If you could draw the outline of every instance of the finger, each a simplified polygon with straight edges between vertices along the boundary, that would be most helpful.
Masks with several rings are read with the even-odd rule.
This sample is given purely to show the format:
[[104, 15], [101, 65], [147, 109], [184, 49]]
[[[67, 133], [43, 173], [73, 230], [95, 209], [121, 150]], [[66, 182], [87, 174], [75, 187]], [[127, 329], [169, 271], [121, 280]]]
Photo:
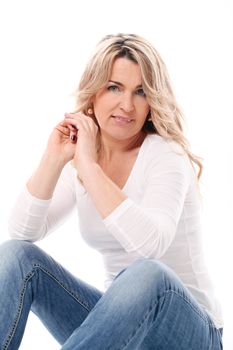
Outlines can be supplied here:
[[77, 141], [77, 129], [72, 127], [70, 131], [70, 138], [72, 142], [76, 143]]
[[77, 135], [76, 134], [72, 134], [71, 132], [70, 137], [71, 141], [74, 143], [78, 142], [77, 141]]
[[85, 115], [85, 118], [79, 115], [76, 115], [75, 119], [73, 116], [71, 118], [69, 114], [66, 114], [65, 116], [64, 123], [67, 125], [73, 126], [77, 129], [82, 129], [89, 130], [89, 128], [96, 125], [92, 119], [93, 118], [86, 117]]
[[69, 137], [69, 133], [64, 132], [63, 130], [58, 127], [53, 128], [55, 129], [60, 133], [64, 135]]
[[[73, 124], [67, 124], [67, 122], [66, 122], [68, 118], [68, 114], [67, 117], [65, 114], [65, 120], [63, 120], [62, 125], [66, 125], [64, 126], [69, 127], [70, 130], [75, 129], [77, 130], [76, 126]], [[72, 119], [74, 118], [69, 118]]]
[[62, 122], [58, 124], [55, 128], [55, 129], [64, 135], [68, 137], [69, 137], [72, 142], [76, 142], [77, 140], [77, 128], [73, 125], [67, 125], [63, 120]]
[[68, 124], [67, 127], [68, 129], [69, 127], [69, 130], [73, 132], [74, 131], [78, 132], [76, 131], [78, 130], [76, 126], [72, 124]]
[[76, 143], [77, 139], [77, 134], [78, 130], [76, 126], [72, 124], [71, 125], [69, 124], [68, 123], [67, 127], [69, 130], [70, 135], [69, 136], [72, 142]]
[[71, 119], [87, 120], [93, 119], [91, 118], [87, 115], [83, 114], [85, 113], [79, 112], [77, 113], [66, 113], [64, 114], [65, 118], [66, 120], [66, 118]]
[[76, 130], [77, 131], [79, 129], [80, 125], [80, 120], [68, 117], [67, 115], [64, 120], [64, 125], [65, 125], [72, 131]]
[[77, 132], [78, 130], [77, 123], [75, 119], [72, 119], [67, 117], [63, 120], [62, 125], [63, 125], [71, 131], [69, 132], [75, 132], [73, 131]]
[[67, 136], [69, 136], [70, 132], [68, 127], [63, 125], [62, 121], [61, 123], [58, 124], [54, 129], [55, 129], [61, 133]]
[[77, 119], [78, 115], [79, 114], [70, 113], [66, 113], [64, 115], [66, 120], [67, 119], [75, 119], [75, 116]]

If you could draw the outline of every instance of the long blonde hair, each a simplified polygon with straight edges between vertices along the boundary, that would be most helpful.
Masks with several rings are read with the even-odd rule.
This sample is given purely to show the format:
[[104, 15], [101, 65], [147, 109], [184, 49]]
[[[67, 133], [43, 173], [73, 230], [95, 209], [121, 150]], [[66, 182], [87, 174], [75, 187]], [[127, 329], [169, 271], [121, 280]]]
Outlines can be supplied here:
[[200, 178], [203, 166], [200, 157], [193, 154], [190, 150], [188, 141], [184, 135], [183, 127], [184, 119], [181, 110], [176, 101], [171, 85], [166, 66], [157, 50], [146, 40], [139, 36], [132, 34], [118, 34], [116, 35], [109, 35], [103, 38], [98, 45], [95, 50], [92, 57], [86, 67], [80, 81], [79, 86], [76, 92], [76, 111], [81, 111], [86, 114], [92, 104], [91, 102], [94, 95], [107, 84], [110, 78], [112, 67], [115, 60], [120, 57], [125, 57], [140, 65], [142, 77], [142, 86], [146, 96], [150, 109], [150, 114], [145, 124], [144, 129], [148, 132], [153, 132], [158, 134], [164, 138], [176, 141], [183, 149], [187, 154], [193, 166], [198, 166], [198, 179]]

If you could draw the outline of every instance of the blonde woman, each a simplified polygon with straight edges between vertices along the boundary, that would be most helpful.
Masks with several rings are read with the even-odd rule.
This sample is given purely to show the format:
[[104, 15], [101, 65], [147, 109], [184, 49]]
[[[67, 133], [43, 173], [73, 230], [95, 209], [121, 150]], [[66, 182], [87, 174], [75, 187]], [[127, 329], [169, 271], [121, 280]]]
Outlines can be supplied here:
[[[66, 113], [64, 119], [53, 130], [39, 166], [27, 183], [13, 210], [9, 226], [12, 240], [4, 243], [0, 249], [0, 349], [18, 349], [22, 338], [28, 314], [32, 310], [41, 320], [61, 345], [63, 350], [93, 349], [98, 350], [112, 349], [207, 350], [221, 349], [222, 320], [219, 305], [215, 299], [210, 279], [204, 262], [201, 243], [200, 202], [198, 183], [202, 168], [201, 161], [190, 150], [182, 128], [182, 115], [174, 96], [165, 65], [158, 53], [149, 42], [139, 36], [119, 34], [105, 37], [98, 45], [82, 76], [76, 95], [77, 106], [72, 113]], [[42, 239], [64, 221], [75, 206], [78, 210], [80, 225], [79, 229], [85, 241], [102, 254], [107, 274], [104, 291], [100, 291], [73, 276], [33, 243]]]

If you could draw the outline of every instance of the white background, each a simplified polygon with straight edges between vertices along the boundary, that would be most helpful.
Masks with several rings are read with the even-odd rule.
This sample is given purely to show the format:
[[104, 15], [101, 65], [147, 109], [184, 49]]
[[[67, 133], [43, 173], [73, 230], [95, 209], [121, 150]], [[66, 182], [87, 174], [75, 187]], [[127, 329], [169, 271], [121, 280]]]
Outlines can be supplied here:
[[[187, 122], [187, 132], [194, 153], [201, 155], [204, 159], [204, 173], [201, 183], [201, 189], [203, 197], [203, 225], [206, 259], [216, 287], [216, 292], [222, 303], [225, 321], [224, 338], [225, 350], [233, 350], [233, 338], [231, 330], [233, 322], [232, 281], [232, 268], [233, 264], [232, 251], [232, 224], [230, 218], [232, 214], [232, 152], [232, 120], [233, 104], [232, 100], [233, 62], [233, 19], [232, 2], [224, 0], [190, 0], [133, 1], [127, 0], [105, 1], [37, 0], [0, 0], [0, 143], [1, 158], [0, 205], [0, 243], [7, 238], [7, 218], [18, 193], [36, 166], [44, 149], [49, 134], [55, 124], [62, 119], [65, 111], [72, 110], [73, 104], [71, 96], [78, 83], [80, 74], [96, 43], [106, 34], [122, 32], [135, 33], [148, 38], [160, 52], [168, 67], [179, 103], [183, 108]], [[77, 219], [74, 215], [70, 221], [55, 233], [40, 243], [45, 250], [80, 277], [100, 288], [104, 277], [101, 259], [99, 255], [88, 247], [80, 240], [77, 225]], [[59, 346], [35, 317], [31, 315], [20, 349], [59, 349]]]

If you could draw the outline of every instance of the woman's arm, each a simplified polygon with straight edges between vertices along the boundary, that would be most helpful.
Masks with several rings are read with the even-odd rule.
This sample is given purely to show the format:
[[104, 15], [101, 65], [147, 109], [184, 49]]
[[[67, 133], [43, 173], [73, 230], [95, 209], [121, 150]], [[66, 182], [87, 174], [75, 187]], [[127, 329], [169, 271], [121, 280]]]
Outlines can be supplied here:
[[[154, 163], [148, 164], [148, 170], [143, 179], [144, 184], [144, 193], [140, 202], [136, 204], [134, 201], [128, 198], [117, 207], [109, 216], [104, 219], [104, 223], [109, 231], [120, 243], [127, 252], [135, 252], [144, 257], [155, 257], [158, 259], [164, 254], [169, 247], [175, 235], [178, 223], [184, 208], [184, 204], [191, 182], [195, 187], [195, 176], [189, 160], [185, 156], [179, 155], [173, 152], [169, 152], [161, 155], [159, 161], [155, 160]], [[189, 204], [193, 206], [194, 202]]]
[[34, 196], [40, 199], [50, 199], [52, 195], [62, 170], [66, 163], [72, 159], [74, 155], [75, 147], [75, 143], [72, 141], [70, 128], [64, 125], [64, 122], [60, 122], [54, 129], [49, 138], [46, 149], [43, 156], [37, 169], [33, 175], [28, 182], [27, 185], [29, 192]]
[[26, 187], [19, 197], [12, 211], [9, 222], [9, 231], [12, 238], [19, 239], [23, 239], [33, 241], [43, 238], [46, 234], [57, 226], [64, 219], [74, 206], [75, 200], [73, 183], [70, 183], [72, 177], [70, 173], [72, 171], [67, 171], [70, 165], [65, 165], [74, 157], [75, 144], [70, 137], [72, 133], [68, 127], [64, 126], [64, 122], [60, 122], [54, 129], [50, 136], [45, 152], [37, 169], [28, 182]]
[[42, 158], [38, 167], [34, 174], [32, 175], [27, 184], [28, 191], [32, 194], [31, 195], [37, 198], [46, 200], [51, 199], [58, 180], [60, 176], [62, 170], [64, 166], [64, 162], [57, 157], [48, 153], [45, 153]]
[[82, 182], [85, 188], [90, 195], [96, 208], [102, 217], [103, 219], [108, 215], [123, 201], [128, 197], [121, 190], [102, 170], [97, 161], [97, 150], [98, 146], [97, 141], [99, 132], [97, 126], [91, 118], [80, 113], [73, 115], [67, 114], [65, 121], [68, 125], [75, 125], [77, 132], [77, 140], [73, 163], [78, 173], [79, 178]]
[[95, 163], [88, 163], [83, 170], [83, 176], [82, 178], [83, 184], [87, 191], [89, 193], [96, 208], [103, 219], [105, 218], [121, 204], [127, 197], [125, 193], [104, 173], [99, 164]]
[[184, 208], [184, 204], [191, 182], [195, 187], [195, 176], [188, 157], [178, 154], [171, 150], [161, 151], [160, 157], [149, 157], [145, 173], [141, 174], [143, 178], [144, 193], [139, 203], [135, 203], [132, 199], [128, 198], [103, 172], [98, 166], [94, 165], [89, 167], [85, 173], [84, 184], [102, 218], [108, 230], [120, 243], [127, 252], [134, 252], [144, 257], [152, 257], [160, 258], [166, 251], [174, 238], [180, 217]]
[[32, 241], [36, 241], [40, 240], [59, 226], [66, 220], [71, 213], [75, 205], [76, 201], [75, 188], [74, 184], [76, 172], [70, 164], [67, 164], [63, 169], [55, 188], [51, 199], [41, 199], [36, 197], [31, 194], [26, 185], [25, 187], [19, 196], [11, 213], [9, 220], [9, 231], [11, 238]]

